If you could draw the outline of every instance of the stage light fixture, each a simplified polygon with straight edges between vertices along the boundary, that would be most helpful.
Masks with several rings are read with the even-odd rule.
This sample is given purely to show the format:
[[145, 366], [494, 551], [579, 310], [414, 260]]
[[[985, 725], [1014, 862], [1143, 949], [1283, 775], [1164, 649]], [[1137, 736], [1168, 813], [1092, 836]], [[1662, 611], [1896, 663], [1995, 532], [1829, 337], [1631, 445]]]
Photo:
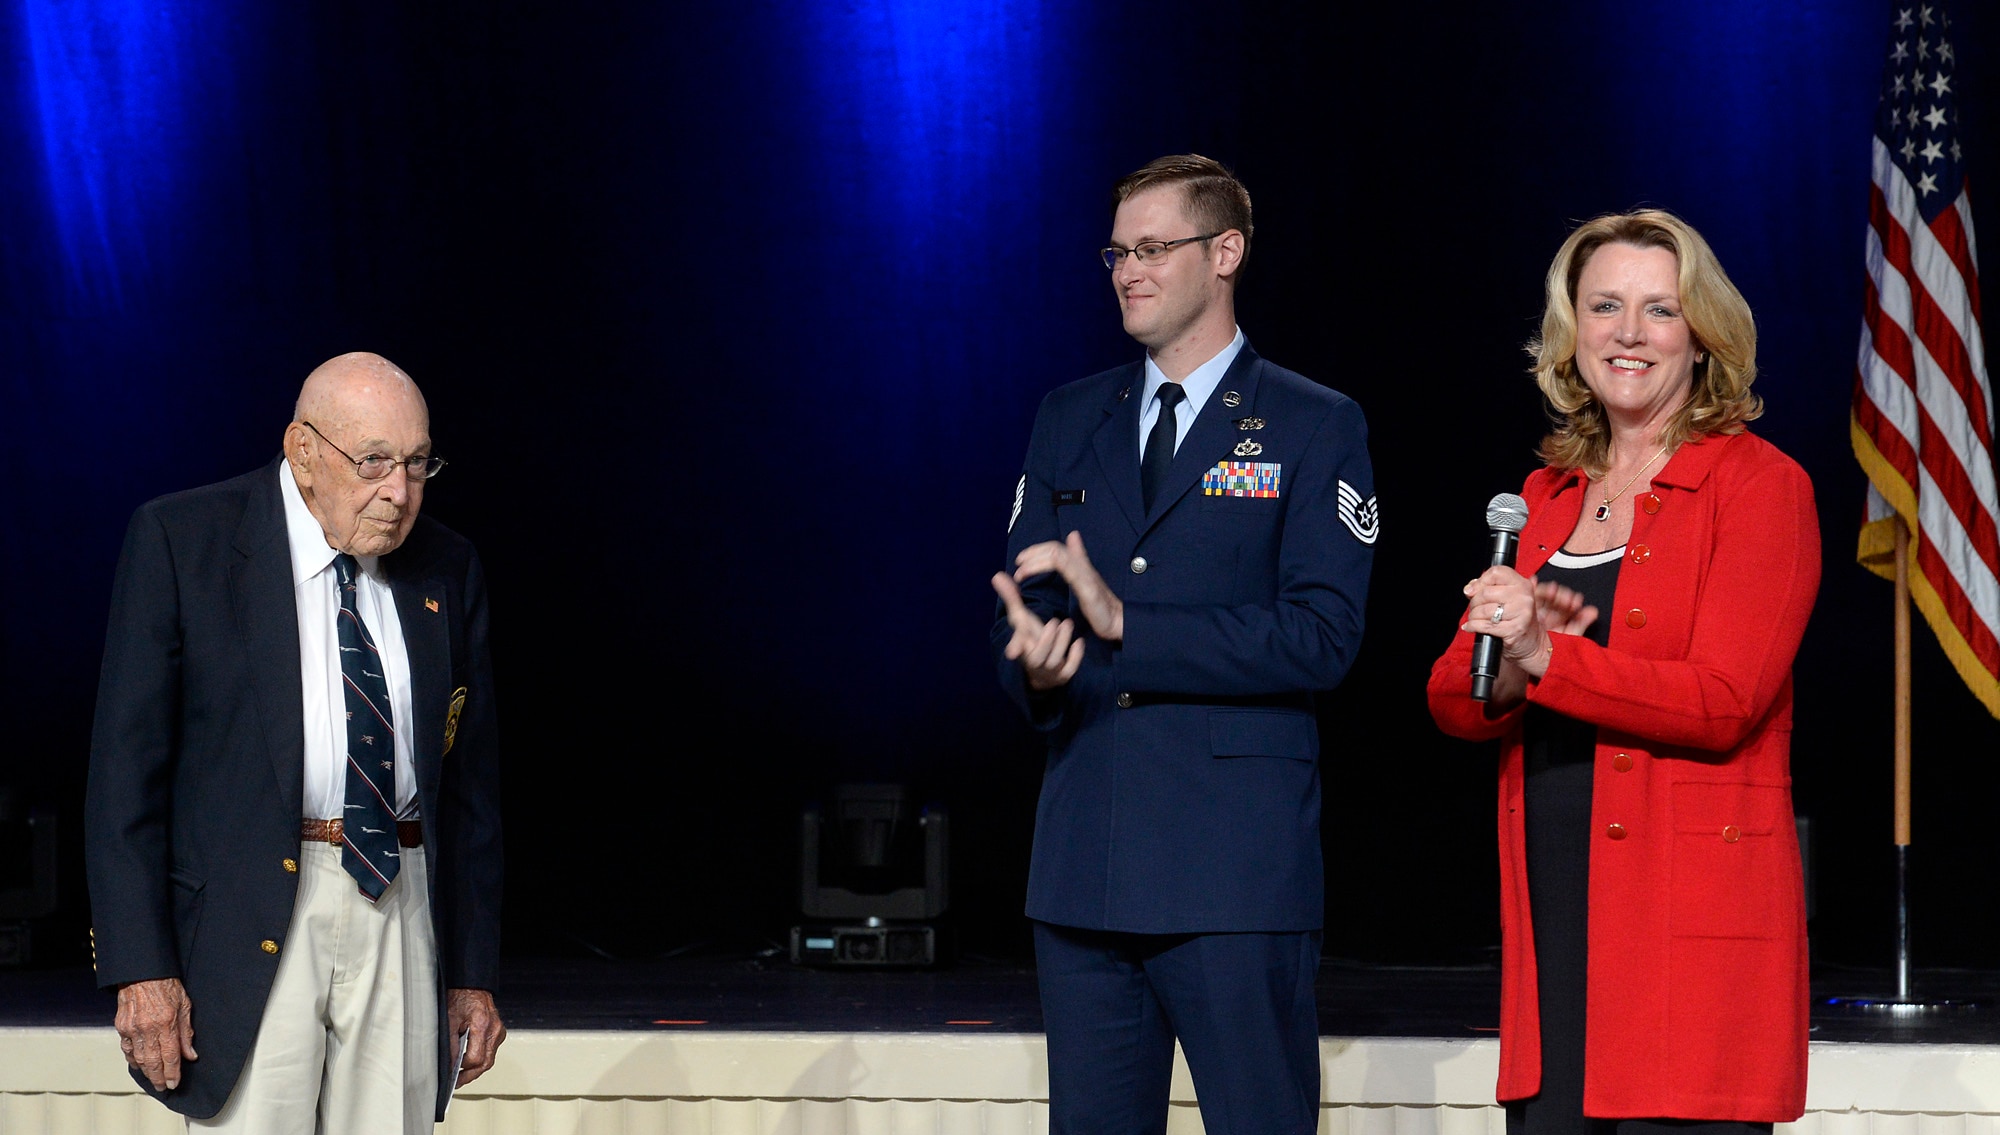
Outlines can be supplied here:
[[948, 812], [939, 804], [920, 805], [908, 786], [897, 784], [841, 784], [832, 789], [830, 805], [810, 804], [802, 810], [800, 836], [800, 908], [807, 921], [791, 929], [790, 957], [798, 964], [881, 967], [928, 966], [947, 960], [940, 921], [948, 910]]

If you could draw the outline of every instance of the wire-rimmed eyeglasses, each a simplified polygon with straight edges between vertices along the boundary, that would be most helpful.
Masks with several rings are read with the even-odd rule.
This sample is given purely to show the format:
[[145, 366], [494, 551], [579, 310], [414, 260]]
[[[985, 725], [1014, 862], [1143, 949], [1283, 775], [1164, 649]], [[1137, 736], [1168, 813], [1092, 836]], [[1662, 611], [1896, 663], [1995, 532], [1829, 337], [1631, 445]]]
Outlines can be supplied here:
[[408, 478], [421, 483], [435, 477], [448, 462], [437, 455], [415, 456], [399, 459], [372, 454], [356, 460], [329, 439], [309, 421], [301, 419], [301, 423], [353, 465], [358, 476], [364, 480], [377, 480], [387, 477], [399, 465], [404, 467]]
[[1189, 243], [1209, 240], [1223, 234], [1219, 232], [1167, 241], [1147, 241], [1128, 249], [1115, 246], [1100, 249], [1100, 256], [1107, 269], [1115, 270], [1127, 254], [1135, 254], [1141, 264], [1159, 264], [1173, 248]]

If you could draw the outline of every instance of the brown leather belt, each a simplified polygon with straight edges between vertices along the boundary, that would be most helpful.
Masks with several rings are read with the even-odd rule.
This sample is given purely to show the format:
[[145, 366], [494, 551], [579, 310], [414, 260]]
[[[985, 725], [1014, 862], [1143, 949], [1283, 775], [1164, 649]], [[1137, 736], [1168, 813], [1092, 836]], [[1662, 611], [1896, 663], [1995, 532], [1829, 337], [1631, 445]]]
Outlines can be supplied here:
[[[307, 818], [302, 820], [301, 835], [305, 841], [343, 845], [344, 819], [328, 820]], [[399, 845], [405, 848], [422, 847], [422, 829], [421, 820], [399, 820], [396, 824]]]

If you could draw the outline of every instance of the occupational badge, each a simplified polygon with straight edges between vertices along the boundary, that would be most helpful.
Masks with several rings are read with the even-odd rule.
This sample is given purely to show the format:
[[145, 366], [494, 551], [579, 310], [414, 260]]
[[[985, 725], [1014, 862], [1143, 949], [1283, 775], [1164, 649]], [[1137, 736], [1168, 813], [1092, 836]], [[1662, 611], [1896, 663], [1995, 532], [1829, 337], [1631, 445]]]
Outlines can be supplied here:
[[467, 687], [458, 687], [453, 693], [449, 705], [445, 727], [442, 755], [448, 755], [455, 742], [455, 737], [460, 717], [468, 692]]
[[1254, 417], [1247, 417], [1236, 420], [1236, 425], [1241, 430], [1247, 431], [1264, 429], [1267, 423], [1265, 419]]
[[1240, 393], [1232, 390], [1225, 392], [1222, 399], [1225, 406], [1233, 408], [1240, 405], [1242, 399]]
[[1235, 456], [1243, 457], [1260, 455], [1263, 449], [1260, 443], [1245, 438], [1236, 446], [1233, 452]]

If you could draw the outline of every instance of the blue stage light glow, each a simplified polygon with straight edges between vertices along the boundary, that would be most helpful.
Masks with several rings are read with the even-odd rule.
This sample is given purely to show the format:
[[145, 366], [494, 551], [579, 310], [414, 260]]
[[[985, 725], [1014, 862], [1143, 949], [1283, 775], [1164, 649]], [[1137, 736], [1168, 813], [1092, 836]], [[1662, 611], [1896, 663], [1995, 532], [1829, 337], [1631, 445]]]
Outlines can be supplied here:
[[187, 51], [195, 27], [217, 14], [139, 0], [100, 0], [90, 3], [25, 0], [21, 10], [29, 107], [38, 120], [43, 179], [62, 284], [71, 302], [89, 308], [124, 309], [134, 285], [160, 267], [164, 236], [182, 189]]
[[[983, 428], [997, 353], [1030, 350], [1027, 329], [1048, 323], [1049, 277], [1087, 280], [1091, 238], [1052, 240], [1045, 221], [1054, 199], [1067, 212], [1074, 202], [1051, 194], [1051, 170], [1067, 167], [1061, 125], [1052, 118], [1070, 83], [1074, 16], [1044, 0], [819, 0], [801, 11], [793, 49], [802, 51], [805, 104], [789, 110], [806, 152], [798, 155], [797, 184], [806, 190], [794, 263], [839, 266], [827, 300], [839, 314], [816, 341], [867, 359], [827, 410], [893, 436], [934, 438], [944, 460]], [[1050, 245], [1075, 258], [1073, 269], [1050, 267]], [[924, 507], [911, 500], [896, 511], [905, 522]]]
[[1038, 152], [1042, 122], [1039, 88], [1044, 60], [1041, 0], [848, 0], [820, 5], [816, 52], [822, 145], [836, 192], [890, 242], [887, 251], [914, 273], [935, 272], [940, 243], [976, 236], [997, 203], [1036, 184], [1038, 168], [1019, 168], [1013, 162]]

